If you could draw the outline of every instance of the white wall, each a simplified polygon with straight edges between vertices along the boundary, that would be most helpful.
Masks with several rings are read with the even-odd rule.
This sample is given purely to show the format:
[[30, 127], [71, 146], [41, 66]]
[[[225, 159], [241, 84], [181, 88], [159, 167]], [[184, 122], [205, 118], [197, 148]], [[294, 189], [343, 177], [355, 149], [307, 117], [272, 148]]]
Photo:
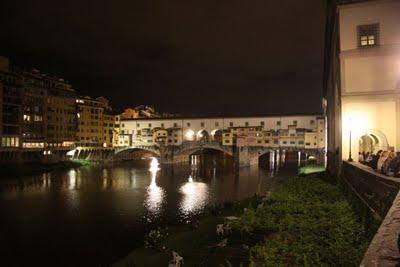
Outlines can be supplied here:
[[340, 41], [340, 47], [341, 51], [357, 49], [358, 45], [357, 38], [357, 26], [360, 25], [380, 23], [380, 44], [383, 45], [400, 44], [400, 17], [399, 13], [400, 7], [400, 1], [396, 0], [390, 0], [386, 1], [376, 1], [350, 5], [343, 5], [339, 7]]

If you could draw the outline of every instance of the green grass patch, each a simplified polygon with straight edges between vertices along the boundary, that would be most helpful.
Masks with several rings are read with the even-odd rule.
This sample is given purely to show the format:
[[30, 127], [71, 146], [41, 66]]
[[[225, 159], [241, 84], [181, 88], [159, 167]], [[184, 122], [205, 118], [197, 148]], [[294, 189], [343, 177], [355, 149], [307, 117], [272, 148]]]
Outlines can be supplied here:
[[265, 240], [250, 247], [250, 256], [251, 266], [358, 266], [370, 240], [366, 237], [365, 228], [358, 220], [351, 207], [338, 186], [327, 183], [315, 177], [299, 177], [291, 180], [286, 184], [275, 191], [265, 201], [263, 207], [249, 210], [235, 223], [234, 228], [244, 236], [248, 236], [260, 232], [265, 234]]

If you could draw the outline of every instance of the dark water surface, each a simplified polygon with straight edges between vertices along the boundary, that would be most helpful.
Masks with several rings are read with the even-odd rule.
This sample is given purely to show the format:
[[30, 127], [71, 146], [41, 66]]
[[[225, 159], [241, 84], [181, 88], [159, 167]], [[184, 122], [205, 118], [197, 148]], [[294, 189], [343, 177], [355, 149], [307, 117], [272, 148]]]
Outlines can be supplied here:
[[13, 177], [1, 177], [0, 192], [0, 226], [1, 266], [106, 266], [129, 253], [134, 248], [142, 245], [144, 233], [158, 225], [184, 223], [203, 213], [206, 206], [243, 199], [258, 194], [264, 194], [274, 186], [296, 173], [298, 167], [286, 163], [278, 172], [259, 167], [242, 168], [236, 171], [227, 159], [209, 155], [199, 157], [190, 164], [176, 166], [166, 165], [149, 167], [151, 162], [131, 163], [115, 166], [90, 166], [47, 173], [22, 179], [7, 179]]

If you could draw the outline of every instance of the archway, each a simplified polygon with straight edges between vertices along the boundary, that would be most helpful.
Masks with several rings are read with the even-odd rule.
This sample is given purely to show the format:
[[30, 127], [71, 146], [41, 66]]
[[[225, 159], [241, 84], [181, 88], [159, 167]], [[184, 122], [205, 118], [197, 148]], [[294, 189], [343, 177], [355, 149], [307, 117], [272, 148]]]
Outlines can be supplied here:
[[146, 160], [150, 159], [154, 157], [160, 157], [159, 153], [155, 150], [142, 148], [125, 148], [127, 149], [122, 149], [115, 152], [114, 158], [117, 160], [123, 160], [121, 161], [130, 160], [141, 160], [145, 159]]
[[365, 152], [375, 153], [379, 150], [389, 150], [389, 145], [386, 137], [382, 132], [376, 131], [372, 131], [372, 130], [367, 133], [366, 133], [359, 138], [359, 152]]
[[212, 140], [219, 143], [220, 144], [222, 144], [222, 130], [218, 129], [216, 129], [211, 132], [212, 138]]
[[208, 132], [205, 130], [202, 130], [198, 131], [198, 132], [196, 136], [197, 140], [198, 141], [208, 142], [210, 140]]

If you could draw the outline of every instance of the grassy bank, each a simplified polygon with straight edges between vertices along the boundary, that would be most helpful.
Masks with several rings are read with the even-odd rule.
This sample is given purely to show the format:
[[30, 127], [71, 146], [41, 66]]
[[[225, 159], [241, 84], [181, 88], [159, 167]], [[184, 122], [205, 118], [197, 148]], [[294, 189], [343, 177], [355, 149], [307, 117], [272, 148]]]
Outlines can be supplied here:
[[264, 233], [266, 239], [250, 248], [250, 259], [252, 264], [256, 266], [358, 266], [369, 242], [366, 233], [365, 228], [360, 222], [338, 186], [330, 184], [314, 177], [302, 177], [293, 179], [277, 190], [265, 201], [265, 205], [261, 208], [251, 210], [242, 216], [240, 220], [235, 224], [235, 228], [243, 235], [251, 235], [255, 233]]
[[[235, 208], [226, 208], [216, 215], [210, 214], [199, 221], [198, 226], [194, 229], [188, 226], [177, 227], [169, 230], [170, 234], [165, 241], [165, 250], [158, 251], [153, 249], [140, 248], [135, 250], [124, 259], [113, 266], [166, 266], [171, 257], [171, 250], [179, 252], [184, 258], [186, 266], [239, 266], [239, 264], [255, 266], [358, 266], [369, 241], [369, 236], [338, 186], [330, 184], [315, 177], [300, 177], [291, 179], [285, 184], [281, 186], [264, 199], [255, 198], [245, 203], [237, 204]], [[217, 237], [215, 233], [216, 224], [223, 223], [226, 215], [237, 215], [241, 217], [232, 223], [233, 232], [223, 237]], [[216, 245], [227, 238], [227, 244], [223, 248]], [[247, 207], [244, 212], [243, 207]]]

